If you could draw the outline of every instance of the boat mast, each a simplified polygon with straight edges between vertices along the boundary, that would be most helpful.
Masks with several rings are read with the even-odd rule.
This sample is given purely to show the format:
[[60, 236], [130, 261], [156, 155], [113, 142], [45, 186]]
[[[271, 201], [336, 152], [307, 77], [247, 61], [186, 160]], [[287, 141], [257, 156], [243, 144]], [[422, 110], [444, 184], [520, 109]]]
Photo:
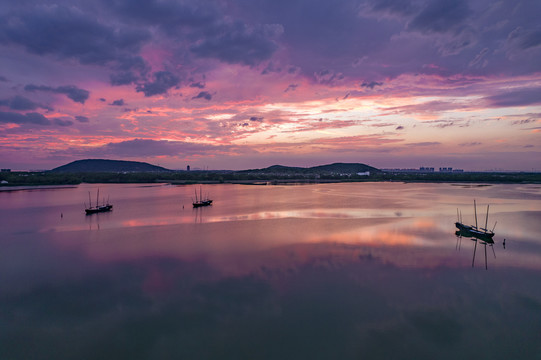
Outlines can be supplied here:
[[98, 187], [97, 195], [96, 206], [100, 205], [99, 204], [99, 189]]
[[488, 204], [487, 206], [487, 210], [486, 219], [485, 226], [484, 230], [487, 231], [488, 222], [489, 206]]
[[89, 198], [89, 207], [91, 208], [92, 207], [91, 202], [91, 198], [90, 191], [88, 192]]
[[474, 211], [475, 215], [476, 229], [478, 228], [477, 218], [476, 209], [476, 202], [474, 198]]

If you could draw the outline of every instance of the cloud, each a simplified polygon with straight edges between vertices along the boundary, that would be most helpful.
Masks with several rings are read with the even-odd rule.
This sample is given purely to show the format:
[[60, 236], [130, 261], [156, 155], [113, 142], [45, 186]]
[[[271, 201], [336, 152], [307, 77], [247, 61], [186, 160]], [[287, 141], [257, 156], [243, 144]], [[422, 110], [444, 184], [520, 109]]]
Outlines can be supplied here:
[[398, 126], [394, 129], [397, 130], [404, 130], [404, 126]]
[[383, 84], [383, 82], [379, 82], [373, 81], [371, 82], [363, 82], [361, 85], [361, 87], [369, 88], [370, 89], [374, 89], [374, 87], [378, 86], [382, 86]]
[[541, 45], [541, 30], [537, 29], [533, 30], [526, 30], [519, 26], [512, 31], [509, 35], [507, 41], [522, 50], [526, 50], [528, 49], [537, 47]]
[[426, 33], [443, 33], [456, 30], [468, 18], [470, 11], [468, 7], [468, 3], [464, 0], [455, 0], [451, 1], [445, 0], [432, 0], [409, 24], [408, 29], [414, 30]]
[[12, 112], [0, 112], [0, 123], [28, 124], [47, 125], [51, 125], [51, 121], [41, 114], [35, 112], [23, 114]]
[[284, 91], [284, 92], [295, 91], [299, 85], [297, 84], [290, 84]]
[[195, 88], [203, 89], [206, 86], [204, 82], [195, 82], [190, 84], [190, 87]]
[[12, 110], [22, 111], [35, 110], [39, 108], [49, 110], [53, 110], [51, 107], [34, 102], [27, 98], [22, 96], [16, 95], [15, 97], [0, 100], [0, 106], [5, 106]]
[[282, 25], [259, 25], [252, 27], [240, 22], [235, 22], [230, 24], [224, 23], [218, 34], [214, 36], [205, 38], [200, 40], [189, 49], [199, 57], [216, 59], [231, 64], [256, 65], [270, 58], [278, 47], [275, 40], [283, 31]]
[[136, 89], [137, 92], [143, 92], [146, 97], [162, 94], [166, 93], [169, 89], [179, 85], [180, 81], [180, 78], [174, 74], [168, 71], [158, 71], [153, 73], [154, 80], [150, 82], [143, 83], [138, 85]]
[[71, 126], [73, 125], [73, 121], [68, 119], [55, 118], [54, 120], [53, 118], [53, 123], [56, 125], [64, 127]]
[[462, 143], [458, 145], [462, 146], [471, 147], [483, 145], [482, 144], [481, 142], [468, 142], [466, 143]]
[[442, 144], [439, 142], [418, 142], [416, 143], [411, 143], [405, 144], [406, 146], [411, 147], [424, 147], [437, 146]]
[[117, 99], [119, 100], [115, 100], [111, 103], [108, 105], [117, 106], [121, 106], [125, 105], [125, 103], [123, 99]]
[[322, 84], [331, 85], [344, 79], [344, 75], [341, 73], [337, 73], [332, 70], [326, 69], [314, 73], [314, 76], [316, 80], [319, 84]]
[[61, 58], [73, 58], [84, 64], [94, 64], [103, 65], [109, 62], [116, 61], [123, 57], [130, 58], [132, 53], [138, 52], [142, 44], [150, 38], [149, 31], [139, 28], [116, 27], [99, 22], [98, 17], [91, 16], [75, 6], [49, 5], [36, 5], [22, 11], [13, 11], [5, 15], [0, 22], [0, 42], [14, 44], [24, 47], [29, 52], [40, 55], [55, 55]]
[[48, 86], [41, 86], [29, 84], [24, 87], [25, 91], [33, 92], [38, 91], [55, 93], [59, 94], [63, 94], [75, 102], [79, 103], [84, 104], [88, 98], [90, 93], [87, 90], [81, 89], [73, 85], [61, 86], [55, 88]]
[[173, 156], [202, 155], [213, 155], [220, 151], [225, 151], [229, 147], [178, 141], [156, 140], [138, 138], [120, 142], [112, 142], [96, 148], [82, 150], [80, 156], [104, 156], [135, 157]]
[[415, 14], [420, 10], [417, 5], [414, 1], [392, 0], [370, 0], [365, 3], [365, 9], [372, 12], [379, 14], [385, 14], [391, 16], [396, 16], [403, 17]]
[[140, 77], [135, 73], [131, 71], [121, 71], [123, 72], [114, 73], [110, 75], [110, 81], [111, 85], [116, 86], [128, 85], [134, 83], [138, 81]]
[[271, 61], [268, 64], [263, 70], [260, 74], [265, 75], [275, 73], [279, 73], [283, 70], [282, 69], [281, 67], [276, 65], [275, 63]]
[[527, 106], [541, 104], [541, 88], [537, 87], [538, 88], [531, 88], [519, 89], [490, 96], [486, 98], [491, 106], [500, 107]]
[[77, 120], [79, 122], [83, 123], [87, 123], [89, 122], [89, 118], [85, 116], [75, 116], [75, 120]]
[[212, 99], [212, 95], [209, 92], [205, 91], [201, 91], [199, 94], [191, 98], [194, 99], [204, 99], [210, 101]]

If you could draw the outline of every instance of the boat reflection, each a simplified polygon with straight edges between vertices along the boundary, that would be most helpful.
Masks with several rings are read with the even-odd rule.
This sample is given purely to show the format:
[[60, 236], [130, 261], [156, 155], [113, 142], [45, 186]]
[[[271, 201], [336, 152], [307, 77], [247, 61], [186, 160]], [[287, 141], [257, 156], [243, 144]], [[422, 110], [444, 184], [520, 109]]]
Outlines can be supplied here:
[[492, 236], [486, 235], [482, 233], [477, 232], [466, 229], [460, 229], [455, 232], [455, 234], [457, 237], [457, 245], [456, 247], [459, 251], [461, 246], [461, 241], [463, 237], [470, 238], [470, 240], [474, 241], [475, 243], [472, 261], [472, 268], [474, 266], [477, 244], [479, 242], [484, 245], [485, 263], [485, 269], [488, 269], [487, 260], [487, 250], [486, 248], [488, 244], [492, 249], [495, 259], [496, 257], [494, 246], [494, 241]]

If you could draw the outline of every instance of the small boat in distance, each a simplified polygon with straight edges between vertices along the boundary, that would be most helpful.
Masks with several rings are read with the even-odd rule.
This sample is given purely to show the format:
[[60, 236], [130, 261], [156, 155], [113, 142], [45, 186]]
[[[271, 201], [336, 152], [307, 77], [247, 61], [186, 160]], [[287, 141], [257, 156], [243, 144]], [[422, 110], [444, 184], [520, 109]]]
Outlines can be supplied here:
[[199, 198], [196, 190], [194, 190], [195, 194], [195, 200], [194, 202], [192, 198], [193, 207], [195, 208], [212, 205], [213, 200], [209, 199], [208, 195], [203, 199], [201, 186], [200, 188], [200, 191]]
[[93, 207], [91, 202], [90, 191], [89, 194], [89, 207], [86, 207], [86, 203], [85, 206], [85, 213], [88, 215], [101, 212], [107, 212], [112, 210], [113, 206], [113, 205], [109, 203], [109, 201], [105, 202], [105, 199], [101, 205], [99, 203], [99, 188], [98, 188], [96, 201], [96, 205]]

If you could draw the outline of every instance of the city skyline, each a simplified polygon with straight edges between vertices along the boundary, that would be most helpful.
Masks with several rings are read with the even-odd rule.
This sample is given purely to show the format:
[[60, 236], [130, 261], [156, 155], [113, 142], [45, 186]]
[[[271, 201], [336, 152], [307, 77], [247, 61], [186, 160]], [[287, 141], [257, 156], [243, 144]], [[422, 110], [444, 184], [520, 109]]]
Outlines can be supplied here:
[[92, 158], [142, 161], [172, 169], [199, 168], [241, 170], [276, 165], [308, 167], [338, 162], [363, 163], [377, 168], [450, 167], [471, 170], [501, 169], [518, 171], [541, 170], [541, 30], [538, 19], [541, 2], [440, 0], [400, 1], [347, 0], [331, 1], [210, 0], [205, 3], [193, 0], [27, 1], [0, 4], [0, 167], [16, 169], [50, 169], [76, 160]]

